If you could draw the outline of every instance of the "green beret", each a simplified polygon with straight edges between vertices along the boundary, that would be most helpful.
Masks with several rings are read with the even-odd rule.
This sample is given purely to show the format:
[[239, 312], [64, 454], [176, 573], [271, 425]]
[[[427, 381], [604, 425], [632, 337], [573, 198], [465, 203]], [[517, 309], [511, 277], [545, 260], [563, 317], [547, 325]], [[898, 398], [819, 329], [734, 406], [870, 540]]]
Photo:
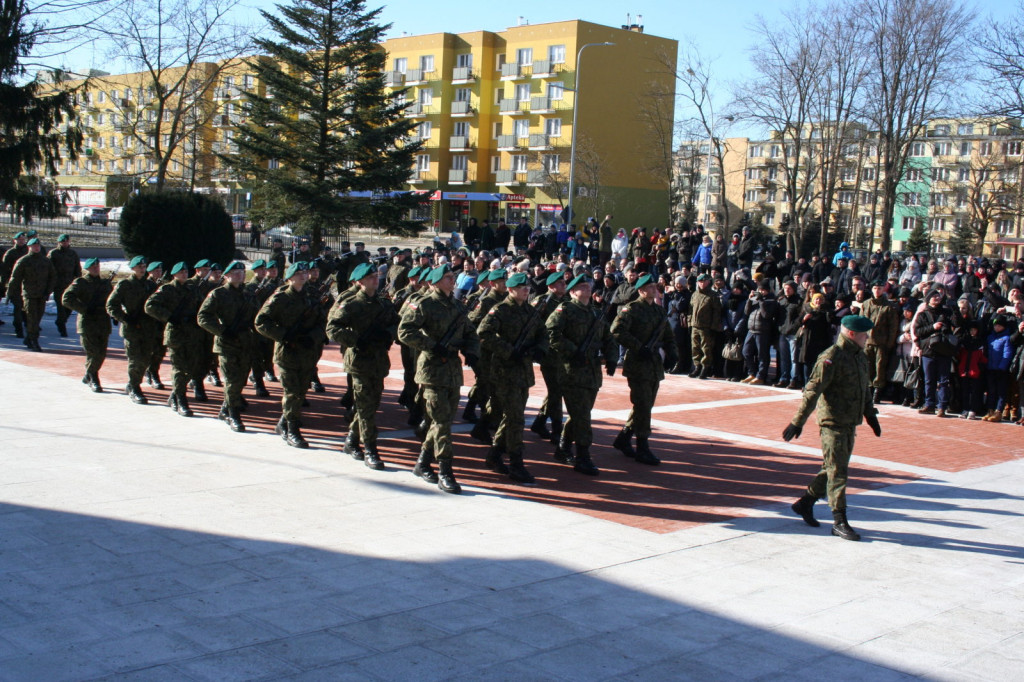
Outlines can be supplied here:
[[27, 230], [26, 236], [30, 238], [35, 237], [38, 235], [37, 231], [33, 229], [28, 231]]
[[709, 280], [712, 278], [707, 274], [700, 274], [696, 279], [697, 282]]
[[489, 281], [498, 281], [507, 279], [507, 271], [504, 269], [497, 269], [490, 272], [488, 276]]
[[26, 232], [22, 231], [19, 232], [15, 234], [15, 239], [19, 239], [22, 238], [26, 236]]
[[285, 278], [286, 280], [290, 279], [294, 276], [301, 271], [305, 271], [308, 269], [306, 261], [299, 261], [289, 265], [285, 271]]
[[146, 265], [147, 261], [145, 257], [140, 255], [132, 258], [129, 264], [129, 268], [134, 268], [141, 265]]
[[239, 269], [243, 271], [246, 269], [243, 262], [237, 260], [233, 260], [225, 269], [224, 272], [227, 273], [233, 271], [231, 270]]
[[476, 280], [476, 284], [479, 285], [483, 283], [484, 281], [488, 280], [490, 273], [488, 270], [483, 270], [477, 275]]
[[355, 268], [349, 278], [349, 282], [356, 282], [372, 274], [376, 274], [376, 269], [371, 263], [362, 263]]
[[528, 285], [529, 281], [527, 275], [524, 273], [516, 273], [507, 279], [507, 287], [511, 288]]
[[153, 272], [154, 270], [162, 268], [162, 261], [154, 261], [149, 263], [146, 269], [147, 273]]
[[574, 288], [579, 285], [583, 284], [592, 283], [593, 281], [586, 273], [582, 273], [578, 275], [569, 282], [568, 289], [570, 290]]
[[33, 239], [28, 240], [27, 245], [32, 246], [30, 245], [35, 245], [40, 244], [39, 239], [35, 237], [31, 238]]
[[420, 276], [421, 266], [415, 266], [408, 271], [407, 277], [410, 279], [417, 278]]
[[881, 287], [885, 286], [886, 282], [881, 279], [876, 279], [871, 282], [871, 287]]
[[58, 243], [60, 242], [67, 241], [70, 239], [69, 235], [65, 233], [61, 233], [58, 238]]
[[176, 264], [171, 268], [170, 273], [172, 276], [183, 270], [187, 271], [187, 264], [184, 260]]
[[634, 286], [637, 291], [644, 286], [653, 282], [653, 278], [651, 274], [646, 274], [638, 278]]
[[430, 271], [426, 278], [429, 284], [438, 284], [444, 276], [451, 271], [449, 265], [445, 264], [437, 267]]
[[869, 318], [859, 315], [847, 315], [842, 318], [841, 324], [844, 327], [855, 332], [868, 332], [873, 328], [874, 324]]
[[320, 269], [322, 264], [321, 258], [315, 258], [308, 262], [308, 269]]
[[564, 273], [560, 272], [555, 272], [546, 277], [546, 285], [550, 286], [556, 283], [561, 279], [564, 279]]
[[196, 263], [195, 264], [194, 268], [197, 269], [210, 266], [210, 261], [206, 259], [202, 259]]
[[94, 257], [87, 259], [84, 263], [84, 269], [88, 269], [99, 263], [99, 258]]
[[251, 264], [250, 269], [254, 270], [267, 267], [267, 262], [263, 259], [257, 259]]
[[223, 271], [223, 268], [218, 264], [220, 263], [213, 263], [209, 266], [212, 271]]

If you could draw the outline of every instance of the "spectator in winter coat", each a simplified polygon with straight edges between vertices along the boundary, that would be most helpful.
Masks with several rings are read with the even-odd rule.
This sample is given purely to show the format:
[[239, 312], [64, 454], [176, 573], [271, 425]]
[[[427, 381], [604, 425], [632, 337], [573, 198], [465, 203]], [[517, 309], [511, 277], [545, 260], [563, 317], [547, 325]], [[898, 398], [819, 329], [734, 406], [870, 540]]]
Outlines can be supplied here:
[[781, 317], [782, 312], [777, 301], [772, 294], [767, 279], [763, 279], [758, 285], [757, 290], [751, 294], [745, 305], [748, 330], [743, 349], [747, 367], [748, 377], [742, 382], [752, 385], [767, 385], [771, 359], [771, 350]]
[[691, 263], [696, 267], [699, 274], [705, 274], [710, 271], [712, 260], [712, 241], [710, 237], [705, 235], [701, 244], [697, 249], [692, 258]]
[[981, 409], [985, 383], [984, 374], [986, 360], [984, 339], [980, 333], [980, 328], [977, 321], [972, 320], [966, 326], [967, 330], [958, 354], [957, 365], [957, 374], [959, 378], [960, 390], [960, 402], [962, 409], [961, 418], [974, 420]]
[[1007, 383], [1008, 372], [1014, 355], [1014, 348], [1010, 338], [1009, 322], [1005, 315], [997, 315], [993, 322], [993, 330], [988, 336], [985, 343], [988, 362], [986, 377], [987, 394], [986, 399], [986, 407], [989, 412], [983, 419], [987, 421], [996, 422], [1002, 421], [1002, 414], [1006, 405]]

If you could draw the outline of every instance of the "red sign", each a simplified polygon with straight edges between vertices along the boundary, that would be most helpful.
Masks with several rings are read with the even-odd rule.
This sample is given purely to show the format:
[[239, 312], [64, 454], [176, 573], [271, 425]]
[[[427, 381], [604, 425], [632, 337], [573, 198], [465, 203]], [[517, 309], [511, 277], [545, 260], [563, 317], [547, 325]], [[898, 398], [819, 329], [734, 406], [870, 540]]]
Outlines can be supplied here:
[[522, 202], [526, 200], [526, 196], [519, 194], [503, 194], [502, 197], [504, 201]]
[[557, 205], [542, 204], [537, 206], [538, 210], [542, 212], [549, 212], [553, 213], [558, 212], [562, 209]]
[[430, 200], [435, 201], [440, 201], [442, 197], [442, 194], [440, 190], [438, 190], [433, 192], [430, 196]]
[[531, 208], [530, 203], [510, 203], [506, 208], [519, 209], [527, 209]]

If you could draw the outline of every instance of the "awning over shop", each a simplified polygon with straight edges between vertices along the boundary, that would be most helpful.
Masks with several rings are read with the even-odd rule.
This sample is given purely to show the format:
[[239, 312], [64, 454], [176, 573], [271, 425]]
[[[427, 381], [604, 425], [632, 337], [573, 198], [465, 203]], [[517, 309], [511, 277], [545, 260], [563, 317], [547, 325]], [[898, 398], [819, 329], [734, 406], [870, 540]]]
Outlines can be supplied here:
[[466, 192], [442, 192], [442, 198], [446, 200], [471, 201], [499, 202], [502, 201], [502, 195], [498, 193]]

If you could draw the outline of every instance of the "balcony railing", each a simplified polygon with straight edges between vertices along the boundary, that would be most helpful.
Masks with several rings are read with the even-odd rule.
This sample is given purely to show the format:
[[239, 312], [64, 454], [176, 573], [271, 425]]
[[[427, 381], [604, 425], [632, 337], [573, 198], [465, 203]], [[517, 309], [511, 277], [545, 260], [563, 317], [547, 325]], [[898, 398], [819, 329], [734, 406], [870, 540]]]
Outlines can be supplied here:
[[552, 149], [555, 145], [555, 141], [559, 138], [545, 134], [531, 134], [528, 139], [528, 147], [532, 150], [541, 150]]
[[515, 150], [519, 145], [519, 138], [515, 135], [499, 135], [497, 141], [497, 150]]
[[452, 103], [451, 114], [453, 116], [470, 116], [474, 114], [474, 111], [471, 106], [469, 101], [456, 101]]
[[411, 118], [416, 117], [423, 117], [429, 115], [438, 113], [437, 105], [425, 105], [416, 101], [404, 110], [404, 115]]
[[545, 184], [547, 172], [540, 170], [531, 170], [526, 173], [526, 184], [529, 186], [542, 186]]
[[496, 183], [500, 185], [508, 185], [516, 183], [516, 172], [511, 170], [498, 170], [496, 173]]
[[531, 113], [539, 114], [546, 113], [551, 113], [568, 108], [566, 102], [561, 99], [555, 99], [543, 96], [532, 97], [530, 104]]
[[561, 63], [557, 63], [547, 59], [533, 60], [532, 73], [533, 78], [540, 78], [554, 76], [565, 65]]
[[501, 80], [513, 80], [530, 77], [532, 69], [532, 67], [527, 65], [522, 65], [518, 63], [506, 63], [501, 66]]
[[465, 151], [471, 149], [471, 143], [468, 136], [450, 136], [449, 148], [453, 151]]
[[404, 87], [406, 75], [399, 71], [386, 71], [384, 77], [385, 85], [389, 87]]
[[468, 184], [470, 181], [468, 170], [462, 169], [450, 169], [448, 175], [448, 184]]
[[414, 170], [411, 175], [408, 182], [411, 184], [423, 183], [424, 182], [436, 180], [436, 176], [431, 172], [427, 170]]
[[476, 79], [476, 75], [471, 67], [453, 67], [452, 81], [456, 83], [465, 83]]
[[513, 99], [501, 99], [499, 106], [501, 114], [513, 115], [521, 113], [526, 113], [524, 110], [529, 103], [527, 102], [523, 102]]
[[432, 80], [436, 80], [436, 71], [426, 71], [416, 68], [418, 69], [408, 69], [405, 78], [405, 85], [411, 85], [422, 84]]

